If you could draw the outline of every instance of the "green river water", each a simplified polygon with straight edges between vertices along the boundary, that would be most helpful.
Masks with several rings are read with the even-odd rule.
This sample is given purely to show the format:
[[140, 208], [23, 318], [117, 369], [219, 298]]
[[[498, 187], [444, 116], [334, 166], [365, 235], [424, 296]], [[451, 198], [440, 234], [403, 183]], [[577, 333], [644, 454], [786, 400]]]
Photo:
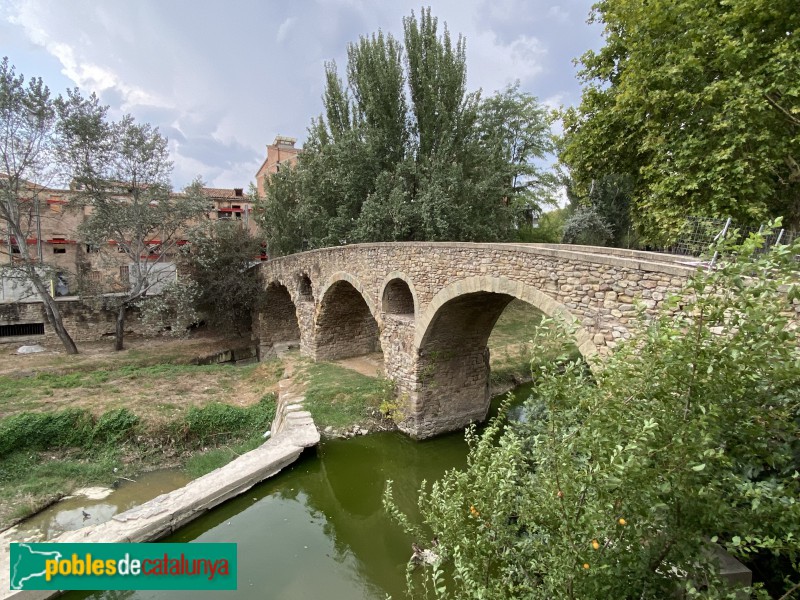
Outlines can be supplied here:
[[[295, 464], [278, 475], [194, 521], [163, 542], [234, 542], [238, 544], [238, 590], [229, 592], [123, 591], [66, 594], [63, 598], [146, 599], [234, 598], [238, 599], [295, 600], [321, 598], [329, 600], [385, 599], [389, 594], [396, 599], [404, 597], [406, 566], [411, 554], [411, 539], [388, 517], [381, 504], [386, 480], [393, 479], [395, 501], [409, 514], [416, 514], [417, 491], [423, 480], [432, 481], [442, 476], [446, 470], [465, 466], [467, 448], [462, 431], [417, 443], [400, 433], [382, 433], [349, 439], [324, 441], [315, 449], [308, 450]], [[516, 389], [518, 398], [526, 396], [524, 387]], [[429, 540], [416, 540], [427, 546]]]

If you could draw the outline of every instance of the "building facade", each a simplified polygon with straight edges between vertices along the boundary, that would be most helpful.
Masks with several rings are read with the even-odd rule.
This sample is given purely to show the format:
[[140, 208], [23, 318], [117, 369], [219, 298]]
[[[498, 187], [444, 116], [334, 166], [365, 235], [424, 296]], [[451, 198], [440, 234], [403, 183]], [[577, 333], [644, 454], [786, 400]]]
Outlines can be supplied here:
[[259, 195], [263, 197], [265, 194], [265, 188], [266, 178], [278, 172], [282, 166], [290, 166], [296, 164], [299, 155], [303, 149], [295, 147], [296, 142], [296, 138], [278, 135], [271, 145], [267, 145], [267, 156], [256, 174], [256, 184]]

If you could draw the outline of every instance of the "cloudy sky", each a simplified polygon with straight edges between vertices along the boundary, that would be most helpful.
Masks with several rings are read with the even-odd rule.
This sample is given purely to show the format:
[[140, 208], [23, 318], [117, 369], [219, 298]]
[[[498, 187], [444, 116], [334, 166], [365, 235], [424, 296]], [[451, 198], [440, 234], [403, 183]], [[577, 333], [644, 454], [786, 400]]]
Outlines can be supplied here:
[[[85, 95], [95, 91], [116, 118], [126, 113], [157, 126], [169, 139], [175, 168], [173, 182], [178, 189], [199, 175], [213, 187], [248, 187], [265, 156], [265, 148], [278, 134], [297, 137], [301, 146], [311, 117], [320, 114], [324, 61], [334, 60], [343, 67], [348, 43], [380, 29], [401, 38], [403, 16], [419, 11], [420, 3], [402, 1], [304, 0], [0, 0], [0, 55], [7, 55], [19, 74], [42, 77], [55, 94], [77, 85]], [[518, 79], [523, 88], [550, 105], [576, 104], [581, 96], [572, 59], [601, 44], [600, 26], [586, 24], [592, 0], [448, 0], [432, 2], [432, 13], [452, 31], [467, 38], [468, 87], [490, 93]]]

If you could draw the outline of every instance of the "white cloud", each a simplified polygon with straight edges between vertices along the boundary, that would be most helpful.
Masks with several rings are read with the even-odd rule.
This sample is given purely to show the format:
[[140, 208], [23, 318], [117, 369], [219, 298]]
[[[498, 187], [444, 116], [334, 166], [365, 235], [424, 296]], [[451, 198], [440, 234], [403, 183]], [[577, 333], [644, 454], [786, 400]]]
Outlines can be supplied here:
[[31, 41], [43, 48], [62, 64], [62, 73], [85, 92], [94, 92], [100, 94], [109, 90], [117, 90], [124, 103], [119, 108], [123, 111], [128, 111], [131, 107], [139, 105], [162, 107], [173, 107], [170, 103], [152, 92], [125, 82], [115, 73], [106, 67], [78, 58], [74, 48], [66, 43], [55, 39], [42, 27], [32, 4], [26, 3], [21, 5], [18, 13], [8, 18], [11, 22], [23, 28]]
[[287, 37], [290, 31], [298, 20], [294, 17], [289, 17], [281, 23], [277, 33], [276, 40], [278, 43], [282, 43]]
[[526, 88], [532, 79], [544, 71], [544, 60], [548, 51], [536, 37], [523, 35], [508, 43], [501, 42], [495, 32], [485, 31], [468, 39], [467, 44], [467, 54], [468, 76], [471, 87], [481, 86], [485, 93], [492, 93], [519, 79]]

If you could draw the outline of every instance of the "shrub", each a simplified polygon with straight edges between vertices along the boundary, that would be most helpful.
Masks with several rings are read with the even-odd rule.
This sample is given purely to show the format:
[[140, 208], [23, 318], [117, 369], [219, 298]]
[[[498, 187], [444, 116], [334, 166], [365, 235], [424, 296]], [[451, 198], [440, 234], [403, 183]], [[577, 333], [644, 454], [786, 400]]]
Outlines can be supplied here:
[[[754, 235], [740, 247], [722, 247], [722, 268], [698, 272], [680, 297], [672, 299], [658, 317], [649, 322], [590, 376], [574, 361], [561, 372], [551, 364], [536, 365], [533, 373], [537, 386], [527, 404], [528, 420], [507, 427], [498, 419], [481, 435], [469, 431], [470, 450], [467, 470], [451, 472], [419, 496], [422, 519], [440, 541], [438, 552], [450, 562], [455, 577], [444, 580], [441, 568], [427, 569], [421, 577], [437, 598], [724, 598], [730, 593], [720, 581], [711, 543], [717, 542], [745, 562], [771, 557], [783, 570], [750, 591], [755, 598], [788, 598], [800, 579], [800, 437], [800, 354], [797, 331], [790, 320], [799, 297], [800, 264], [795, 259], [800, 243], [761, 254], [763, 239]], [[386, 499], [390, 511], [411, 531], [414, 525], [392, 504], [390, 492]]]
[[103, 445], [119, 443], [128, 439], [132, 436], [135, 429], [141, 420], [127, 408], [121, 408], [108, 411], [99, 418], [94, 428], [92, 438], [93, 442]]
[[191, 444], [204, 445], [211, 443], [219, 443], [243, 433], [252, 433], [266, 430], [275, 416], [275, 399], [273, 395], [267, 394], [257, 404], [243, 408], [215, 402], [202, 407], [191, 407], [187, 413], [183, 425], [183, 437], [184, 441]]
[[613, 231], [611, 226], [597, 211], [595, 207], [580, 207], [564, 223], [562, 239], [563, 243], [599, 246], [607, 246], [613, 239]]
[[0, 421], [0, 458], [20, 449], [43, 450], [56, 448], [83, 447], [91, 443], [94, 424], [93, 416], [85, 409], [67, 409], [50, 413], [35, 413], [27, 412], [14, 415]]

